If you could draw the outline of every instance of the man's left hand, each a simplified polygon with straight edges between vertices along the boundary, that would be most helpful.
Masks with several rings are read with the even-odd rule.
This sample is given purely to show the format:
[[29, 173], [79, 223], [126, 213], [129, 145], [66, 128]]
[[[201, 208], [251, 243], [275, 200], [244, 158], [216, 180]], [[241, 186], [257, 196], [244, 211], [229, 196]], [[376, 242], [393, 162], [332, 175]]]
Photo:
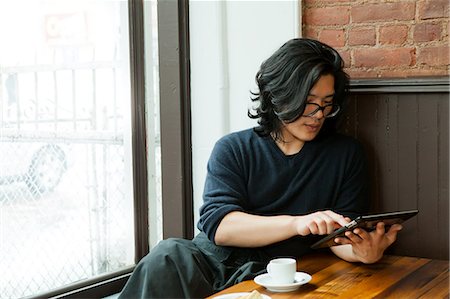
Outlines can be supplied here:
[[352, 252], [355, 258], [361, 262], [368, 264], [376, 262], [382, 258], [384, 251], [397, 239], [397, 234], [403, 227], [399, 224], [393, 224], [387, 232], [385, 230], [385, 224], [382, 222], [378, 222], [374, 231], [368, 232], [361, 228], [357, 228], [352, 231], [347, 231], [345, 234], [346, 238], [341, 237], [335, 239], [335, 242], [342, 245], [346, 244], [350, 244], [352, 248]]

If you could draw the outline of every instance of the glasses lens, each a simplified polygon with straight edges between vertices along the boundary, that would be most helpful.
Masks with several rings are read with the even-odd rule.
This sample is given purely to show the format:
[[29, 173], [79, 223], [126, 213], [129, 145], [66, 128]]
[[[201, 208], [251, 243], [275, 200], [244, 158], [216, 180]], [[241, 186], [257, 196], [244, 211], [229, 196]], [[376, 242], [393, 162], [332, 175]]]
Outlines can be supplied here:
[[307, 103], [305, 106], [305, 108], [303, 114], [305, 116], [312, 116], [321, 108], [320, 105], [313, 103]]
[[326, 118], [328, 118], [336, 116], [340, 110], [340, 106], [336, 104], [332, 104], [330, 107], [330, 108], [329, 112], [325, 113], [324, 114]]
[[335, 104], [328, 104], [324, 106], [321, 106], [315, 103], [306, 103], [303, 115], [309, 117], [313, 116], [320, 110], [322, 111], [323, 115], [323, 116], [327, 118], [336, 116], [340, 109], [339, 105]]

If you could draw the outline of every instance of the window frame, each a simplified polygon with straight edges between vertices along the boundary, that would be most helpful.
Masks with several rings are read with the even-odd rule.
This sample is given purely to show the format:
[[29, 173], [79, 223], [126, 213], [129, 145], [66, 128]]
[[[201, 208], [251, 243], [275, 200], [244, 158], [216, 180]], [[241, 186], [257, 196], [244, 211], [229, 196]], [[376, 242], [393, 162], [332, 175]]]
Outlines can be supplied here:
[[[189, 17], [188, 0], [172, 1], [157, 1], [158, 29], [160, 92], [161, 158], [162, 186], [163, 238], [173, 237], [192, 238], [194, 231], [193, 221], [191, 127], [189, 72]], [[145, 109], [145, 93], [144, 0], [128, 0], [130, 58], [132, 143], [133, 162], [135, 249], [135, 264], [149, 252], [149, 229], [146, 134]], [[136, 266], [131, 266], [121, 270], [69, 285], [40, 294], [33, 295], [27, 298], [101, 298], [120, 292]]]
[[192, 239], [194, 232], [192, 170], [191, 118], [190, 82], [189, 77], [190, 64], [189, 55], [189, 0], [181, 0], [179, 1], [158, 1], [158, 18], [160, 74], [161, 158], [162, 172], [163, 238], [176, 237]]

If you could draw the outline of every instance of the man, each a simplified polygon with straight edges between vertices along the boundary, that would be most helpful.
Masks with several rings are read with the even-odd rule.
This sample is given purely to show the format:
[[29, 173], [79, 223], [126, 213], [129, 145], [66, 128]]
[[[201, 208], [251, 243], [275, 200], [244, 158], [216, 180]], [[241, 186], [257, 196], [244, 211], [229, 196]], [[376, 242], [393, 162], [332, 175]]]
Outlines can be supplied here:
[[[208, 163], [204, 193], [198, 226], [201, 233], [192, 240], [172, 239], [162, 241], [139, 264], [123, 291], [120, 298], [201, 298], [264, 272], [268, 259], [281, 256], [299, 257], [310, 251], [310, 245], [326, 234], [347, 223], [353, 218], [368, 211], [366, 165], [362, 149], [357, 140], [335, 133], [335, 125], [343, 107], [348, 80], [343, 68], [342, 59], [335, 50], [320, 42], [308, 39], [293, 39], [286, 43], [261, 65], [256, 77], [258, 88], [252, 100], [258, 104], [249, 116], [258, 120], [258, 127], [230, 134], [222, 138], [216, 143]], [[358, 228], [335, 241], [342, 245], [331, 247], [332, 252], [344, 260], [352, 262], [374, 263], [381, 258], [386, 248], [395, 241], [400, 225], [393, 225], [386, 233], [383, 223], [378, 223], [376, 230], [370, 233]]]

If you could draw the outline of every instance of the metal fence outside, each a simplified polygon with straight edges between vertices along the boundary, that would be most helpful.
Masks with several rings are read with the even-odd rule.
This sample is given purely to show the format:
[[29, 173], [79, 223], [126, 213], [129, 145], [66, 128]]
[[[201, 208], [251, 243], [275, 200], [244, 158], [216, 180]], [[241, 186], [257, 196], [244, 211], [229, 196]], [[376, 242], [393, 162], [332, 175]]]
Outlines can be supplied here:
[[[0, 55], [0, 298], [15, 298], [33, 295], [112, 271], [134, 264], [133, 186], [131, 166], [130, 75], [129, 70], [128, 1], [45, 1], [31, 0], [24, 3], [20, 1], [5, 1], [0, 3], [0, 38], [2, 42]], [[158, 129], [149, 124], [149, 183], [151, 191], [151, 240], [153, 245], [162, 236], [161, 219], [161, 187], [159, 139]], [[149, 122], [158, 123], [157, 99], [157, 49], [156, 0], [146, 4], [150, 31], [145, 35], [151, 39], [147, 48], [152, 54], [145, 58], [152, 83], [149, 87]]]
[[[124, 119], [128, 110], [122, 104], [114, 87], [117, 82], [116, 64], [93, 64], [78, 66], [26, 68], [0, 70], [0, 109], [0, 268], [2, 272], [0, 283], [0, 298], [17, 298], [35, 294], [115, 270], [134, 263], [134, 241], [132, 205], [131, 147]], [[57, 88], [63, 75], [68, 82], [71, 90], [69, 99], [58, 97], [58, 91], [50, 98], [40, 98], [43, 78], [52, 78], [44, 85]], [[92, 92], [89, 100], [79, 101], [74, 90], [84, 89], [77, 85], [90, 86]], [[28, 99], [19, 93], [25, 83], [33, 91]], [[99, 98], [100, 93], [108, 98]], [[80, 72], [86, 76], [81, 79]]]
[[[81, 144], [52, 144], [49, 148], [58, 150], [54, 153], [59, 159], [60, 154], [59, 146], [65, 150], [66, 160], [60, 160], [61, 164], [68, 164], [66, 170], [61, 176], [58, 183], [51, 191], [29, 183], [30, 175], [25, 175], [25, 180], [19, 180], [0, 186], [0, 206], [1, 248], [0, 267], [3, 273], [0, 292], [2, 298], [18, 298], [30, 295], [112, 271], [133, 263], [133, 235], [130, 214], [130, 201], [125, 191], [123, 154], [123, 146], [111, 144], [105, 145]], [[22, 147], [24, 151], [35, 147]], [[15, 151], [14, 155], [22, 153]]]

